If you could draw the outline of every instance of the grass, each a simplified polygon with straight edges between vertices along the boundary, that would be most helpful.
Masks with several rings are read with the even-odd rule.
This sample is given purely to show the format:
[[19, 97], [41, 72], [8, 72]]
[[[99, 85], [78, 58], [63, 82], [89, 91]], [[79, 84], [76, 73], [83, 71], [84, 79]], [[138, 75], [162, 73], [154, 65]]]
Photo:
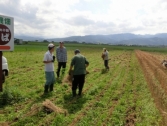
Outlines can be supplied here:
[[[81, 44], [65, 44], [68, 52], [68, 60], [64, 78], [67, 77], [68, 73], [69, 65], [75, 49], [80, 49], [81, 53], [86, 56], [87, 60], [90, 62], [90, 66], [86, 69], [91, 73], [86, 76], [86, 80], [83, 91], [83, 95], [81, 98], [71, 99], [71, 88], [67, 82], [60, 83], [56, 82], [54, 86], [54, 92], [50, 93], [46, 96], [42, 96], [43, 92], [43, 86], [45, 82], [44, 65], [42, 62], [44, 54], [47, 50], [47, 43], [41, 43], [33, 42], [26, 45], [15, 45], [15, 51], [11, 52], [4, 52], [4, 56], [8, 59], [8, 63], [10, 71], [5, 83], [3, 85], [4, 91], [0, 93], [0, 123], [8, 123], [13, 126], [30, 125], [35, 125], [40, 126], [44, 125], [57, 126], [73, 125], [80, 126], [95, 125], [99, 126], [104, 125], [128, 125], [132, 124], [140, 126], [145, 125], [156, 125], [158, 126], [161, 119], [159, 112], [155, 105], [149, 89], [142, 70], [135, 56], [134, 50], [138, 49], [156, 53], [158, 55], [167, 52], [165, 48], [143, 47], [111, 46], [107, 45]], [[43, 109], [33, 112], [32, 110], [34, 106], [42, 106], [44, 99], [48, 99], [57, 106], [68, 111], [68, 114], [57, 114], [53, 112], [48, 114]], [[111, 59], [109, 62], [110, 70], [105, 72], [102, 59], [101, 58], [101, 53], [104, 46], [109, 50], [109, 55]], [[55, 61], [55, 72], [57, 68], [57, 64]], [[58, 42], [54, 44], [58, 47]]]

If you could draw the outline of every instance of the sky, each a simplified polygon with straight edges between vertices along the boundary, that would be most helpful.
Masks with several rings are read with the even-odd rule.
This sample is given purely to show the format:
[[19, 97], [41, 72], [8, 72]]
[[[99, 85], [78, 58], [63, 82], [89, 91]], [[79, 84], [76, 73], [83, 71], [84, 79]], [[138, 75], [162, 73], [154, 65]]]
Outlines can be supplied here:
[[125, 33], [142, 34], [148, 34], [167, 33], [167, 0], [0, 0], [0, 15], [4, 15], [9, 16], [14, 18], [14, 34], [17, 36], [23, 35], [26, 36], [30, 36], [46, 38], [59, 38], [73, 36], [96, 35], [104, 35]]

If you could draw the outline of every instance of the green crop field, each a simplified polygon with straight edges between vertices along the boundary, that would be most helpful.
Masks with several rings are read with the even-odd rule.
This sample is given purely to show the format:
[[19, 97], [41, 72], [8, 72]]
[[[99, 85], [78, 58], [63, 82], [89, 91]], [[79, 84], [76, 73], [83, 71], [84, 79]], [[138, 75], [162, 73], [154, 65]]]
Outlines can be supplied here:
[[[15, 45], [15, 50], [12, 52], [3, 52], [3, 55], [8, 59], [9, 75], [3, 85], [3, 92], [0, 92], [0, 125], [25, 126], [135, 126], [159, 126], [167, 124], [166, 120], [167, 116], [167, 107], [166, 86], [163, 84], [167, 84], [165, 79], [163, 80], [167, 74], [167, 71], [161, 66], [160, 61], [166, 57], [167, 58], [167, 48], [145, 47], [138, 47], [101, 45], [87, 44], [65, 44], [68, 52], [68, 58], [67, 67], [65, 75], [61, 77], [61, 82], [57, 81], [54, 86], [54, 91], [46, 95], [42, 95], [44, 89], [45, 77], [43, 59], [44, 54], [47, 50], [48, 43], [35, 43], [31, 42], [26, 45]], [[67, 81], [69, 65], [75, 49], [80, 49], [81, 53], [86, 57], [90, 64], [87, 69], [90, 73], [86, 75], [86, 78], [82, 97], [71, 98], [71, 83]], [[109, 52], [109, 56], [111, 59], [109, 62], [110, 71], [106, 71], [104, 68], [103, 61], [101, 57], [102, 50], [105, 46]], [[44, 103], [49, 102], [52, 109], [44, 108]], [[57, 68], [57, 62], [55, 62], [55, 72]], [[163, 75], [163, 78], [162, 78], [158, 75]]]

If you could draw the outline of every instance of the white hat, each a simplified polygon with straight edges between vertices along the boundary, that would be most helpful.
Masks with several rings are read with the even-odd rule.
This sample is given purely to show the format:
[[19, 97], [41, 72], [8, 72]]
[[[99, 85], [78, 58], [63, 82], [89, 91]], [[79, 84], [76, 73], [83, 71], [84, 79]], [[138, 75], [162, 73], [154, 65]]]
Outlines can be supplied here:
[[47, 46], [50, 48], [55, 47], [55, 45], [51, 43]]

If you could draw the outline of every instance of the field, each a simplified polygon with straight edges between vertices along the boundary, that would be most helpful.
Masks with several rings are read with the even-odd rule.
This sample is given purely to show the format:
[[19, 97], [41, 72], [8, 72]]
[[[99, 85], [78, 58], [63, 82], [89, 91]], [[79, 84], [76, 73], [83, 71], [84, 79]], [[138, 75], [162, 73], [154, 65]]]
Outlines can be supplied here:
[[[161, 61], [167, 58], [167, 52], [166, 48], [140, 47], [127, 47], [119, 46], [80, 44], [65, 44], [68, 51], [68, 59], [66, 72], [64, 76], [62, 76], [62, 82], [57, 81], [54, 86], [54, 92], [52, 92], [47, 95], [43, 95], [45, 79], [43, 59], [44, 54], [47, 50], [47, 43], [30, 43], [27, 45], [15, 45], [15, 51], [11, 52], [3, 52], [4, 56], [8, 59], [9, 69], [9, 75], [3, 85], [3, 92], [0, 92], [0, 125], [25, 126], [163, 126], [167, 125], [167, 69], [161, 65]], [[90, 64], [87, 69], [90, 73], [86, 75], [86, 79], [82, 97], [71, 98], [71, 83], [67, 80], [69, 67], [72, 56], [73, 57], [75, 49], [80, 49], [81, 53], [86, 57]], [[110, 59], [109, 64], [110, 70], [106, 71], [104, 68], [103, 61], [101, 57], [102, 48], [108, 48]], [[53, 109], [44, 108], [44, 103], [50, 103], [50, 105]], [[57, 62], [55, 62], [55, 72], [57, 67]]]

